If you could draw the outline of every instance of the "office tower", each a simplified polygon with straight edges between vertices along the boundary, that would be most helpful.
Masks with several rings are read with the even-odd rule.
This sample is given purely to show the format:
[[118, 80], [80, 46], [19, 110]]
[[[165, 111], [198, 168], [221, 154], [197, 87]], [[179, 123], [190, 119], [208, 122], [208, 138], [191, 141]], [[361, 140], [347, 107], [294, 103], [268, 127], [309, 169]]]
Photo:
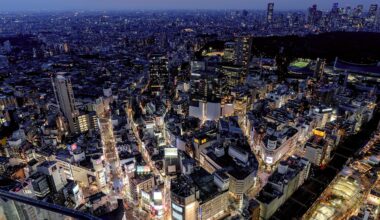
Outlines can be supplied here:
[[77, 127], [76, 123], [77, 117], [79, 113], [75, 105], [74, 93], [73, 93], [71, 81], [69, 77], [65, 77], [63, 73], [57, 73], [56, 78], [52, 79], [53, 83], [53, 87], [56, 99], [61, 111], [65, 117], [68, 122], [69, 126], [70, 132], [74, 133], [77, 132]]
[[376, 4], [371, 4], [369, 10], [368, 15], [369, 13], [369, 17], [376, 16], [377, 15], [378, 5]]
[[89, 130], [90, 128], [90, 118], [88, 114], [80, 114], [82, 115], [78, 116], [78, 130], [81, 132], [85, 132]]
[[98, 129], [98, 126], [96, 112], [92, 111], [88, 112], [80, 112], [80, 114], [77, 118], [77, 124], [76, 122], [77, 128], [77, 130], [82, 133], [87, 131], [89, 130], [96, 129], [94, 130]]
[[274, 7], [274, 3], [268, 3], [267, 12], [267, 23], [270, 24], [273, 22], [273, 15]]
[[319, 24], [321, 20], [322, 16], [322, 11], [321, 11], [317, 9], [317, 5], [315, 3], [313, 6], [308, 9], [308, 14], [307, 21], [309, 25], [313, 25], [315, 26]]
[[235, 53], [236, 53], [235, 56], [236, 56], [234, 64], [242, 66], [244, 75], [243, 74], [242, 81], [246, 80], [245, 79], [245, 77], [248, 73], [248, 70], [251, 58], [252, 52], [251, 54], [252, 48], [252, 37], [246, 36], [242, 36], [244, 37], [239, 37], [235, 39], [235, 48], [236, 46]]
[[234, 42], [226, 42], [224, 45], [223, 61], [232, 63], [236, 62], [236, 43]]
[[219, 75], [221, 75], [217, 72], [205, 71], [194, 71], [196, 72], [191, 72], [190, 81], [190, 86], [191, 100], [194, 101], [209, 101], [214, 100], [220, 98], [221, 92], [220, 94], [220, 90], [221, 86], [220, 87], [221, 81]]
[[331, 11], [332, 14], [337, 15], [339, 12], [339, 3], [334, 3]]
[[224, 95], [229, 94], [230, 91], [235, 87], [241, 84], [245, 78], [246, 75], [242, 66], [238, 65], [230, 65], [226, 64], [221, 66], [221, 72], [223, 75], [224, 83], [223, 81], [222, 88], [222, 94]]
[[378, 5], [376, 4], [371, 4], [369, 10], [368, 15], [369, 23], [370, 21], [371, 25], [374, 25], [376, 23], [377, 19], [378, 9]]
[[150, 86], [150, 90], [154, 93], [159, 93], [163, 90], [169, 88], [169, 80], [170, 80], [168, 68], [168, 60], [165, 55], [161, 54], [152, 54], [150, 58], [149, 73]]
[[314, 23], [315, 18], [317, 11], [317, 6], [315, 3], [313, 6], [308, 9], [308, 23], [313, 25]]
[[322, 59], [318, 58], [316, 62], [314, 73], [314, 77], [318, 79], [319, 79], [323, 76], [324, 70], [326, 64], [326, 60], [324, 59]]
[[364, 7], [363, 5], [358, 5], [354, 10], [354, 14], [352, 14], [356, 17], [360, 17], [362, 14]]

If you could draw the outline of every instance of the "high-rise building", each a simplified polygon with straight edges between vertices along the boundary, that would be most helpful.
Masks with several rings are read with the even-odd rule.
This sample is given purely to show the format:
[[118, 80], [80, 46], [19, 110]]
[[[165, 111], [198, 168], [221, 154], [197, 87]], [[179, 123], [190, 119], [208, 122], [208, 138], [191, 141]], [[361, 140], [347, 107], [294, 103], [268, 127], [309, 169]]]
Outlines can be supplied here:
[[79, 112], [76, 107], [75, 104], [74, 93], [73, 93], [71, 81], [69, 77], [65, 77], [63, 73], [57, 73], [56, 77], [52, 79], [53, 83], [53, 87], [56, 99], [59, 106], [61, 112], [62, 112], [66, 119], [69, 125], [70, 132], [77, 132], [77, 128], [76, 121], [79, 114]]
[[371, 4], [369, 9], [368, 16], [369, 22], [372, 24], [370, 25], [374, 25], [376, 23], [378, 14], [378, 5], [376, 4]]
[[202, 71], [197, 71], [195, 72], [191, 72], [190, 81], [190, 86], [191, 100], [194, 101], [213, 101], [220, 98], [221, 94], [221, 84], [220, 75], [218, 72]]
[[222, 94], [224, 95], [229, 94], [232, 89], [237, 86], [241, 84], [245, 78], [245, 75], [243, 67], [239, 65], [235, 65], [227, 64], [226, 65], [222, 65], [220, 70], [223, 75], [224, 82], [222, 88]]
[[243, 80], [245, 79], [245, 75], [247, 75], [252, 53], [251, 54], [252, 46], [252, 37], [248, 36], [243, 36], [235, 39], [235, 48], [236, 46], [235, 53], [236, 59], [234, 64], [239, 65], [241, 65], [243, 68], [244, 75]]
[[321, 11], [317, 9], [317, 5], [315, 3], [313, 6], [308, 9], [308, 15], [307, 20], [309, 25], [314, 25], [314, 26], [319, 24], [322, 17], [322, 11]]
[[318, 79], [320, 79], [323, 75], [326, 63], [326, 61], [327, 60], [323, 59], [318, 58], [316, 62], [314, 73], [314, 77]]
[[234, 42], [226, 42], [224, 45], [223, 61], [227, 62], [232, 63], [236, 61], [236, 43]]
[[274, 7], [274, 3], [268, 3], [267, 12], [267, 23], [270, 24], [273, 22], [273, 15]]
[[335, 15], [337, 15], [339, 12], [339, 3], [334, 3], [332, 7], [331, 13]]
[[150, 90], [153, 92], [158, 93], [164, 89], [170, 88], [169, 87], [169, 82], [170, 76], [169, 78], [168, 64], [168, 60], [166, 56], [162, 54], [152, 54], [150, 58], [149, 74], [150, 86]]
[[311, 24], [313, 23], [315, 14], [316, 14], [317, 10], [317, 6], [315, 3], [313, 6], [308, 9], [308, 23]]
[[354, 10], [354, 16], [359, 17], [361, 16], [363, 11], [364, 7], [363, 5], [358, 5]]
[[98, 129], [98, 126], [96, 112], [92, 111], [90, 112], [81, 112], [79, 116], [77, 118], [77, 130], [82, 133], [92, 129]]

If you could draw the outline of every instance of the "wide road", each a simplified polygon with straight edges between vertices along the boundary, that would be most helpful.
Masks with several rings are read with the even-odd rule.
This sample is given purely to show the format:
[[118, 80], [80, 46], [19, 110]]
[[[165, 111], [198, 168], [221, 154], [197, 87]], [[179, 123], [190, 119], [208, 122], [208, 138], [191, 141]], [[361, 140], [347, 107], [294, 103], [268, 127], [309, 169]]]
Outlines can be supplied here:
[[272, 219], [280, 220], [289, 219], [300, 219], [319, 196], [330, 183], [346, 162], [351, 157], [368, 142], [372, 134], [376, 129], [379, 122], [380, 113], [378, 110], [375, 116], [369, 123], [364, 126], [360, 132], [347, 138], [338, 146], [336, 151], [333, 153], [333, 157], [328, 166], [323, 171], [316, 168], [313, 168], [309, 179], [282, 205], [272, 217]]

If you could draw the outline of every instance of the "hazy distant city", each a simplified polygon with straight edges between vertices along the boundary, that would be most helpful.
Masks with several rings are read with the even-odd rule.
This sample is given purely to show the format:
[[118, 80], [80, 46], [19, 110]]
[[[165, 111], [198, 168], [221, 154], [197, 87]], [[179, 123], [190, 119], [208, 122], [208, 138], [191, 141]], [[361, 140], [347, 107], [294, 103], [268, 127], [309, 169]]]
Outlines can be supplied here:
[[161, 0], [93, 2], [85, 0], [61, 2], [15, 0], [5, 2], [0, 10], [0, 220], [84, 219], [229, 220], [247, 219], [256, 220], [344, 220], [378, 220], [380, 215], [380, 114], [379, 110], [380, 80], [380, 10], [377, 2], [359, 1], [332, 2], [326, 1], [251, 1], [182, 1]]

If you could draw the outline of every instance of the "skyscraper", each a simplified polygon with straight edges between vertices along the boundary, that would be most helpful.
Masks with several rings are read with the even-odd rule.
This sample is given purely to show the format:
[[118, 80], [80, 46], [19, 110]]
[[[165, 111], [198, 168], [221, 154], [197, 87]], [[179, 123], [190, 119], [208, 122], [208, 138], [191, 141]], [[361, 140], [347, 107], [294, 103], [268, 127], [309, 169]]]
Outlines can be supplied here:
[[249, 64], [251, 60], [252, 52], [251, 54], [252, 48], [252, 37], [248, 36], [243, 36], [235, 39], [236, 51], [236, 59], [235, 64], [238, 65], [242, 66], [244, 75], [244, 79], [248, 72]]
[[270, 24], [273, 22], [273, 15], [274, 7], [274, 3], [268, 3], [267, 12], [267, 23]]
[[334, 3], [331, 11], [334, 15], [338, 14], [339, 10], [339, 3]]
[[369, 16], [376, 16], [377, 14], [378, 5], [376, 4], [371, 4], [369, 10]]
[[368, 19], [372, 26], [373, 25], [376, 23], [377, 19], [378, 9], [378, 5], [376, 4], [371, 4], [369, 10], [368, 15]]
[[316, 25], [317, 21], [320, 19], [321, 13], [321, 12], [317, 10], [317, 6], [315, 3], [313, 6], [308, 9], [308, 24], [312, 25]]
[[63, 73], [57, 73], [56, 77], [52, 80], [53, 82], [53, 87], [56, 99], [59, 106], [60, 110], [68, 121], [70, 132], [75, 132], [77, 131], [76, 120], [77, 116], [78, 118], [79, 112], [75, 105], [74, 93], [73, 93], [71, 81], [69, 77], [65, 77]]
[[151, 91], [155, 92], [159, 92], [164, 89], [168, 88], [169, 78], [168, 64], [168, 60], [165, 55], [161, 54], [152, 54], [150, 58], [149, 74], [150, 86]]
[[362, 5], [358, 5], [354, 10], [354, 16], [358, 17], [362, 15], [363, 10], [364, 6]]

